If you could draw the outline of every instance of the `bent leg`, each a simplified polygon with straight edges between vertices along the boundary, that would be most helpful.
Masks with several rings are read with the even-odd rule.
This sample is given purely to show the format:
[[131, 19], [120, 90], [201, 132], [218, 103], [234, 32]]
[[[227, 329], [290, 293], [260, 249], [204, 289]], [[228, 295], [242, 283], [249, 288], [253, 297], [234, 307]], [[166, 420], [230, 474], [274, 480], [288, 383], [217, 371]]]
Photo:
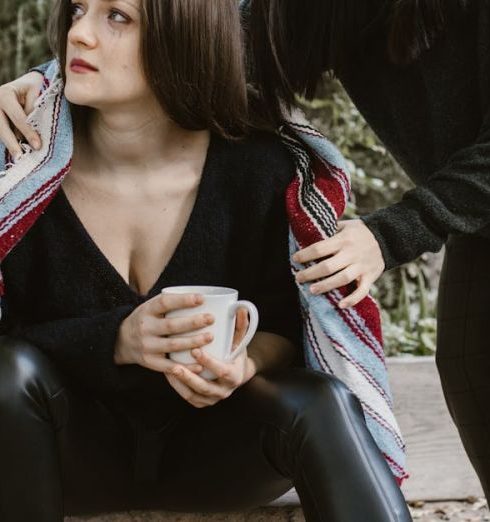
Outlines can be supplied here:
[[175, 510], [197, 510], [216, 511], [257, 507], [286, 491], [292, 482], [297, 489], [307, 520], [317, 522], [390, 522], [411, 520], [406, 504], [390, 470], [367, 429], [359, 402], [342, 383], [333, 377], [298, 368], [255, 377], [229, 399], [212, 408], [194, 411], [175, 432], [162, 463], [160, 489], [160, 499], [164, 507]]
[[102, 508], [123, 508], [129, 500], [125, 495], [130, 474], [129, 459], [123, 432], [118, 423], [102, 404], [76, 395], [65, 387], [51, 363], [39, 350], [26, 342], [2, 336], [0, 345], [0, 521], [5, 522], [62, 522], [64, 514], [72, 512], [92, 512]]

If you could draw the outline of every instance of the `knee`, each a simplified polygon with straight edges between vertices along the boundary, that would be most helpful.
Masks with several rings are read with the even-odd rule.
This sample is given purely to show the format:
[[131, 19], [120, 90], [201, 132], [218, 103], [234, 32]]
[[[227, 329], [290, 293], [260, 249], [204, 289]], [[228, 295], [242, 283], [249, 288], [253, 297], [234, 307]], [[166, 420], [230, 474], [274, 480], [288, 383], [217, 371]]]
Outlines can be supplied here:
[[360, 403], [356, 396], [348, 389], [346, 385], [334, 376], [306, 369], [292, 369], [281, 372], [266, 375], [255, 383], [255, 403], [266, 418], [286, 429], [312, 422], [318, 422], [319, 419], [345, 417], [347, 412], [350, 417], [354, 416], [358, 419], [364, 421], [364, 417]]
[[5, 412], [7, 408], [18, 408], [22, 399], [37, 396], [41, 393], [55, 393], [59, 386], [54, 372], [45, 356], [35, 347], [25, 341], [3, 335], [0, 339], [0, 410]]

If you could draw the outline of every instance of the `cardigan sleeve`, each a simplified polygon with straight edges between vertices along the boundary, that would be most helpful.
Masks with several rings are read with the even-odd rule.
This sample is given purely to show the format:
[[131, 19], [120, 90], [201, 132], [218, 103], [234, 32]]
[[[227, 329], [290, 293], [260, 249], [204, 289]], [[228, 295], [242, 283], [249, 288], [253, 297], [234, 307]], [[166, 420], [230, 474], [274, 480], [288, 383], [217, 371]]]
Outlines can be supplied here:
[[363, 221], [373, 233], [381, 247], [387, 269], [409, 262], [425, 252], [436, 252], [442, 247], [449, 234], [473, 234], [481, 232], [490, 225], [490, 119], [488, 116], [476, 140], [469, 146], [454, 153], [443, 167], [431, 175], [426, 182], [407, 192], [400, 202], [363, 217]]
[[135, 383], [128, 377], [131, 372], [127, 367], [116, 365], [113, 360], [114, 347], [119, 328], [122, 322], [134, 310], [134, 305], [123, 305], [110, 310], [88, 317], [65, 318], [46, 322], [30, 324], [13, 324], [6, 318], [7, 331], [8, 335], [26, 340], [44, 352], [58, 366], [61, 371], [89, 391], [106, 392], [119, 392], [130, 388]]

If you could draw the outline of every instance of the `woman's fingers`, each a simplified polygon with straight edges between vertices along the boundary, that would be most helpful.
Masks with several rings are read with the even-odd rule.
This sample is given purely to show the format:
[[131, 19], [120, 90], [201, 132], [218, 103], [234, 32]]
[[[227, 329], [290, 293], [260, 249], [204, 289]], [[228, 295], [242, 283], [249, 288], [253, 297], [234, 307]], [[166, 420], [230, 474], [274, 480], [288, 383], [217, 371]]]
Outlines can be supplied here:
[[360, 275], [358, 271], [355, 267], [349, 267], [330, 277], [321, 281], [317, 282], [310, 286], [310, 292], [316, 295], [325, 293], [333, 290], [337, 288], [345, 286], [356, 280]]
[[16, 129], [18, 129], [34, 149], [39, 149], [41, 144], [39, 135], [27, 122], [27, 116], [14, 93], [10, 98], [6, 98], [7, 103], [2, 103], [1, 107], [4, 112]]
[[341, 238], [336, 234], [335, 236], [313, 244], [297, 252], [293, 256], [293, 261], [303, 264], [325, 257], [331, 256], [337, 253], [341, 248]]
[[220, 400], [224, 399], [229, 395], [229, 391], [223, 387], [211, 381], [206, 380], [185, 368], [178, 366], [172, 370], [171, 374], [177, 378], [195, 393], [202, 396]]
[[176, 367], [180, 367], [185, 366], [190, 371], [196, 373], [200, 373], [203, 371], [203, 367], [198, 363], [186, 365], [182, 365], [181, 363], [177, 363], [165, 357], [165, 355], [157, 354], [146, 354], [141, 362], [141, 365], [146, 368], [158, 372], [167, 374], [172, 372]]
[[355, 306], [365, 298], [369, 293], [371, 283], [368, 282], [367, 279], [361, 279], [357, 288], [357, 289], [339, 303], [339, 307], [343, 309]]
[[158, 336], [173, 335], [186, 333], [206, 328], [214, 323], [214, 319], [213, 315], [205, 313], [206, 314], [198, 314], [187, 317], [165, 318], [152, 318], [152, 324], [151, 333]]
[[31, 87], [27, 92], [25, 98], [24, 111], [26, 115], [28, 115], [34, 110], [35, 104], [40, 95], [41, 85], [39, 88], [35, 88]]
[[199, 294], [160, 294], [146, 302], [148, 309], [151, 314], [155, 316], [161, 316], [170, 311], [179, 309], [196, 307], [202, 304], [204, 300], [203, 296]]
[[297, 282], [302, 283], [328, 277], [340, 271], [348, 266], [348, 258], [340, 253], [327, 259], [320, 261], [314, 265], [298, 272], [296, 275]]
[[206, 333], [189, 336], [178, 336], [169, 338], [165, 337], [160, 337], [150, 336], [144, 340], [142, 348], [142, 354], [159, 354], [163, 356], [168, 353], [172, 353], [190, 350], [203, 347], [213, 341], [213, 335], [207, 332]]
[[0, 140], [5, 146], [9, 152], [12, 157], [16, 159], [22, 154], [22, 149], [13, 131], [11, 130], [9, 122], [7, 118], [4, 113], [0, 111]]
[[195, 393], [185, 384], [178, 378], [171, 374], [167, 374], [166, 377], [169, 383], [182, 398], [188, 402], [193, 406], [197, 408], [201, 408], [215, 404], [217, 400], [210, 397], [199, 396], [199, 395]]
[[204, 350], [196, 349], [191, 352], [193, 356], [199, 364], [213, 372], [219, 380], [232, 387], [237, 387], [240, 383], [240, 379], [235, 373], [233, 364], [221, 361], [207, 354]]
[[236, 348], [245, 336], [249, 326], [248, 313], [245, 308], [238, 308], [236, 315], [235, 329], [232, 344], [232, 350]]

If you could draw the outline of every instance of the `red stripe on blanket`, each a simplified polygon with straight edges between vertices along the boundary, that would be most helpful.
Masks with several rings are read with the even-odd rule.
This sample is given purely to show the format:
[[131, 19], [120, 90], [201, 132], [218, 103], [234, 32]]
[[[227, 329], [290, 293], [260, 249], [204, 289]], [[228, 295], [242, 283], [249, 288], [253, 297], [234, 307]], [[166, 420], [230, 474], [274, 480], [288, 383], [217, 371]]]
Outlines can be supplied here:
[[[69, 169], [69, 164], [55, 176], [42, 186], [36, 192], [23, 202], [22, 207], [24, 208], [37, 199], [40, 201], [19, 220], [12, 226], [7, 228], [0, 237], [0, 263], [10, 251], [23, 237], [35, 222], [40, 215], [48, 205], [55, 195], [60, 184], [66, 173]], [[39, 199], [43, 194], [45, 194], [42, 199]], [[16, 209], [15, 213], [18, 213], [18, 209]]]

